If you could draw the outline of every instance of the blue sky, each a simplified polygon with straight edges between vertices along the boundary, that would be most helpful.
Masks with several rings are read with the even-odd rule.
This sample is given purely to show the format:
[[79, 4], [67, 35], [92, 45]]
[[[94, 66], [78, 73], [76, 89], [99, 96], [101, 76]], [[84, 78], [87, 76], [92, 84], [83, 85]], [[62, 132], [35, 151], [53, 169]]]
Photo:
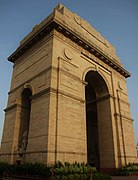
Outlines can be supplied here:
[[12, 75], [12, 66], [14, 65], [6, 60], [9, 55], [17, 48], [20, 42], [31, 30], [35, 25], [39, 23], [51, 13], [53, 9], [58, 3], [62, 3], [69, 9], [77, 14], [87, 21], [98, 31], [110, 42], [115, 46], [118, 55], [121, 61], [124, 66], [132, 75], [132, 77], [127, 79], [127, 83], [129, 98], [131, 106], [131, 113], [134, 120], [135, 138], [138, 142], [138, 55], [137, 57], [138, 49], [138, 0], [72, 0], [0, 0], [0, 140], [1, 138], [4, 119], [4, 114], [3, 109], [5, 109], [7, 104], [8, 92], [10, 89], [10, 83]]

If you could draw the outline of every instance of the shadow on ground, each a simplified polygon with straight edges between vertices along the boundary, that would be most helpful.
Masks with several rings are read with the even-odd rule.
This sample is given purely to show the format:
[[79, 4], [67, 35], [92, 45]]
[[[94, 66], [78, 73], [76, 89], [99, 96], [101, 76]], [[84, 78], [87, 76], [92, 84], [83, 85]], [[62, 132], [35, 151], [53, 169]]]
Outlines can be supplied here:
[[114, 176], [113, 175], [112, 180], [138, 180], [138, 176]]

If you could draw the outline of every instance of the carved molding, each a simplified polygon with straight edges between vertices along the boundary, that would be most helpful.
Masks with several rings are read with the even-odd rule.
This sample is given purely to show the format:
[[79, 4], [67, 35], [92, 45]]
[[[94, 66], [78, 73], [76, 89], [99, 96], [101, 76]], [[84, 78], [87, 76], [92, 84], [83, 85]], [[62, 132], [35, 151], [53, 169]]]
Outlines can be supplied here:
[[[27, 151], [22, 154], [32, 154], [43, 153], [47, 153], [45, 154], [50, 153], [54, 153], [55, 154], [55, 150], [38, 150], [34, 151]], [[59, 149], [56, 153], [65, 154], [73, 154], [81, 156], [80, 155], [86, 156], [87, 154], [88, 153], [81, 152], [67, 151], [59, 151]], [[13, 152], [15, 153], [0, 153], [0, 155], [17, 155], [17, 153]]]
[[6, 112], [10, 112], [8, 111], [15, 110], [16, 108], [20, 108], [23, 107], [19, 104], [15, 104], [11, 106], [10, 106], [3, 110]]
[[117, 113], [115, 113], [114, 116], [117, 117], [121, 118], [122, 120], [126, 119], [130, 121], [134, 121], [135, 120], [130, 117], [126, 116], [125, 116], [121, 114]]
[[81, 19], [77, 14], [74, 14], [74, 19], [77, 24], [80, 25], [82, 24]]
[[123, 90], [123, 87], [121, 82], [119, 80], [118, 85], [119, 89], [122, 90]]
[[64, 55], [68, 60], [72, 60], [73, 56], [73, 54], [71, 50], [66, 48], [64, 50]]

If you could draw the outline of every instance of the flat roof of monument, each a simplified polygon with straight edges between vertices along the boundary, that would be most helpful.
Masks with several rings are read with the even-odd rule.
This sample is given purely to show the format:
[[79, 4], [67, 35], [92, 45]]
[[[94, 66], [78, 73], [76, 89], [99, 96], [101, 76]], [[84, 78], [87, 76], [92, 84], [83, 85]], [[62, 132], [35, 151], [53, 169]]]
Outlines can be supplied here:
[[109, 42], [86, 21], [76, 14], [67, 9], [66, 7], [61, 4], [59, 4], [53, 11], [50, 15], [39, 24], [35, 25], [30, 33], [21, 41], [19, 46], [14, 53], [10, 56], [8, 58], [9, 61], [13, 62], [31, 47], [42, 38], [46, 35], [48, 34], [54, 29], [61, 32], [62, 33], [66, 36], [68, 36], [71, 40], [75, 42], [87, 50], [91, 53], [95, 55], [110, 66], [117, 70], [119, 73], [126, 77], [130, 77], [130, 73], [124, 69], [121, 63], [120, 64], [120, 59], [117, 57], [115, 49]]

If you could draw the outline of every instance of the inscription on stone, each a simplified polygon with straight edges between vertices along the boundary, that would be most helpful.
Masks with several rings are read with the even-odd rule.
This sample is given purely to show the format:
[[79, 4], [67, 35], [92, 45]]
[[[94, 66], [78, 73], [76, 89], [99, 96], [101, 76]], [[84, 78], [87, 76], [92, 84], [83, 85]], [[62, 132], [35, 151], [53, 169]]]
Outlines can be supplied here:
[[77, 91], [77, 81], [76, 81], [70, 77], [62, 73], [61, 74], [61, 79], [60, 77], [61, 83], [61, 85], [65, 86], [76, 91]]
[[63, 60], [65, 59], [60, 58], [60, 68], [74, 75], [78, 74], [77, 73], [78, 66], [69, 61]]

